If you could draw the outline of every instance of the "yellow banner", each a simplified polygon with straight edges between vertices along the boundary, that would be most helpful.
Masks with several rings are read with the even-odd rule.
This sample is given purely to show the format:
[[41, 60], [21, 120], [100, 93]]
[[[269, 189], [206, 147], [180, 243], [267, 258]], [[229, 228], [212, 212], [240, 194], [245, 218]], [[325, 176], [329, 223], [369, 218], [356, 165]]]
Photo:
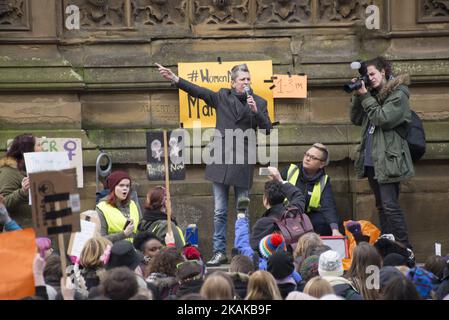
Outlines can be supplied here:
[[[269, 89], [272, 83], [265, 83], [264, 80], [270, 80], [272, 76], [272, 60], [264, 61], [238, 61], [224, 62], [220, 63], [214, 62], [178, 63], [178, 76], [195, 84], [209, 89], [215, 92], [222, 88], [231, 88], [231, 70], [233, 66], [240, 64], [246, 63], [249, 69], [251, 77], [251, 87], [255, 94], [263, 98], [267, 101], [267, 106], [271, 122], [274, 122], [274, 107], [272, 91]], [[201, 127], [215, 127], [216, 121], [216, 116], [215, 109], [207, 105], [203, 100], [192, 97], [182, 90], [179, 90], [180, 112], [180, 123], [182, 123], [184, 128], [193, 128], [193, 123], [196, 122], [200, 123]]]

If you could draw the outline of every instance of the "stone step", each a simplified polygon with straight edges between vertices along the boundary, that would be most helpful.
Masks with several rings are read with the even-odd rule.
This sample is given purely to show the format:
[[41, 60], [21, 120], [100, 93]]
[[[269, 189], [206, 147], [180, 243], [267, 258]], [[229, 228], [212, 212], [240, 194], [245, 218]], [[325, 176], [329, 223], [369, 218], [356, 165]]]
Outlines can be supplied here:
[[209, 267], [208, 265], [207, 270], [207, 274], [210, 274], [216, 271], [219, 271], [228, 272], [229, 268], [229, 264], [223, 264], [219, 266], [213, 266]]

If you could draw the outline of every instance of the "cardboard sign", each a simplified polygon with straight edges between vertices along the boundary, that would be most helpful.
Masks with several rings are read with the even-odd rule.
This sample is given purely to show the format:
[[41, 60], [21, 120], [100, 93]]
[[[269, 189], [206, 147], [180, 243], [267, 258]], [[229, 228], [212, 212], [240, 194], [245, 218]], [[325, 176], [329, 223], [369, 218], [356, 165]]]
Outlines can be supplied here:
[[37, 249], [35, 239], [35, 232], [31, 227], [23, 230], [0, 233], [0, 273], [1, 277], [0, 284], [0, 300], [17, 300], [29, 296], [35, 295], [35, 288], [33, 272], [33, 262]]
[[70, 166], [76, 168], [77, 180], [77, 187], [82, 189], [83, 185], [83, 168], [82, 145], [82, 139], [78, 138], [47, 138], [41, 140], [42, 151], [47, 152], [65, 152], [67, 155], [69, 160]]
[[29, 173], [30, 183], [30, 188], [32, 196], [32, 216], [35, 230], [38, 236], [44, 237], [59, 234], [76, 232], [80, 230], [80, 225], [79, 214], [77, 214], [80, 210], [80, 199], [76, 184], [76, 177], [75, 168], [58, 171], [49, 171], [33, 173]]
[[94, 209], [80, 213], [80, 221], [81, 231], [71, 234], [69, 245], [67, 252], [68, 256], [73, 256], [79, 258], [86, 242], [91, 238], [100, 236], [100, 221], [97, 213]]
[[[54, 138], [42, 137], [40, 141], [43, 152], [66, 152], [70, 166], [63, 168], [51, 169], [54, 170], [64, 169], [72, 167], [76, 168], [77, 176], [77, 184], [78, 188], [83, 188], [83, 168], [82, 145], [82, 139], [78, 138]], [[7, 149], [8, 149], [13, 140], [12, 138], [7, 141]], [[27, 171], [29, 171], [28, 166], [27, 167]]]
[[273, 90], [272, 88], [274, 98], [307, 98], [307, 76], [291, 75], [292, 76], [286, 75], [274, 75], [273, 78]]
[[[146, 132], [147, 150], [147, 176], [150, 181], [165, 181], [164, 147], [165, 148], [163, 136], [163, 132]], [[185, 180], [185, 165], [183, 159], [183, 137], [178, 134], [176, 136], [171, 137], [171, 131], [166, 133], [169, 146], [168, 154], [169, 156], [169, 180]]]
[[321, 240], [322, 238], [323, 244], [328, 246], [333, 250], [339, 253], [341, 258], [349, 258], [349, 250], [347, 238], [343, 236], [320, 236]]
[[[216, 62], [178, 63], [178, 75], [182, 78], [202, 87], [204, 87], [216, 92], [223, 88], [231, 88], [231, 70], [233, 66], [246, 63], [250, 72], [251, 78], [251, 87], [255, 93], [267, 101], [267, 108], [271, 121], [274, 121], [274, 110], [273, 95], [270, 89], [271, 83], [265, 83], [264, 80], [270, 79], [272, 75], [272, 60], [264, 61], [233, 61], [220, 63]], [[194, 122], [196, 127], [215, 127], [216, 121], [216, 114], [215, 109], [207, 105], [203, 100], [193, 97], [179, 89], [180, 113], [180, 123], [182, 123], [184, 128], [194, 128]]]

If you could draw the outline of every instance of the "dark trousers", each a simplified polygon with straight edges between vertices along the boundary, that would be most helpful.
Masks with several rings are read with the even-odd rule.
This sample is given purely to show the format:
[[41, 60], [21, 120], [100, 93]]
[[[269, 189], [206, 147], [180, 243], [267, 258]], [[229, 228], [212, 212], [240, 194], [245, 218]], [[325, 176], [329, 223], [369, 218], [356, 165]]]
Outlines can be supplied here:
[[379, 215], [381, 230], [382, 234], [386, 234], [390, 233], [395, 236], [395, 240], [400, 242], [411, 249], [411, 245], [408, 238], [408, 232], [404, 214], [399, 204], [400, 182], [380, 184], [374, 177], [374, 167], [365, 167], [365, 172], [368, 178], [369, 184], [375, 195], [375, 202]]

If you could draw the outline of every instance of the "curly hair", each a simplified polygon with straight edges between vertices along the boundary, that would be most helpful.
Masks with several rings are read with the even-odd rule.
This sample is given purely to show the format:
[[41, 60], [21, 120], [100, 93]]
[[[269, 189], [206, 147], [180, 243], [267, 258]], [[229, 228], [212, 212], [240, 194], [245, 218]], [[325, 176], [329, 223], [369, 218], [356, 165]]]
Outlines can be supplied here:
[[269, 204], [272, 206], [283, 202], [285, 198], [285, 194], [282, 191], [282, 183], [278, 181], [272, 180], [266, 182], [264, 188], [264, 194]]
[[31, 134], [22, 134], [15, 137], [7, 151], [6, 156], [15, 159], [17, 163], [19, 170], [26, 170], [25, 167], [24, 157], [23, 154], [29, 152], [33, 152], [36, 144], [36, 138]]
[[151, 240], [154, 239], [155, 239], [162, 243], [162, 240], [158, 238], [155, 234], [148, 230], [144, 230], [146, 231], [138, 232], [136, 235], [133, 240], [133, 244], [136, 250], [144, 251], [143, 250], [144, 244]]
[[172, 247], [164, 247], [154, 256], [148, 266], [145, 270], [145, 277], [152, 273], [162, 273], [168, 276], [176, 276], [176, 267], [178, 263], [185, 261], [183, 257], [180, 252], [178, 252], [176, 248]]
[[376, 57], [376, 58], [366, 61], [366, 67], [370, 66], [374, 66], [380, 72], [383, 68], [385, 71], [385, 76], [387, 80], [389, 80], [392, 74], [392, 66], [391, 62], [384, 57], [380, 56]]

